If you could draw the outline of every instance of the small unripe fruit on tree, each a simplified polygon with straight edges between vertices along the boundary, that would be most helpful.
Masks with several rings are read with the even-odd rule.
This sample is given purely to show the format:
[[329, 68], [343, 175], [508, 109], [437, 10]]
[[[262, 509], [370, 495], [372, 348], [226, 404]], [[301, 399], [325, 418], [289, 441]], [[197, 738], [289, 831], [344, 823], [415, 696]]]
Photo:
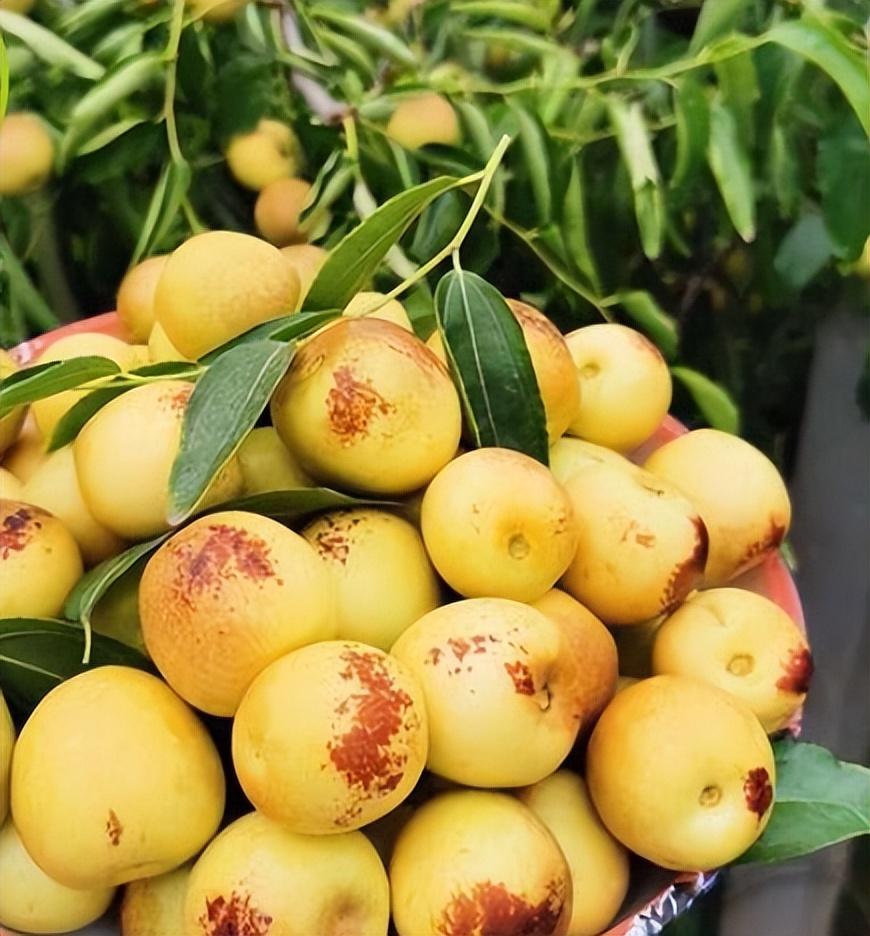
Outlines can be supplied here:
[[279, 247], [307, 242], [308, 235], [300, 229], [300, 215], [311, 190], [311, 184], [301, 178], [286, 178], [271, 182], [262, 189], [255, 203], [254, 216], [257, 229], [264, 238]]
[[268, 119], [261, 119], [253, 131], [235, 136], [231, 139], [226, 152], [228, 167], [238, 182], [251, 190], [259, 191], [271, 182], [296, 175], [301, 167], [302, 157], [299, 141], [291, 127], [279, 121]]
[[460, 142], [461, 134], [458, 118], [453, 107], [445, 97], [433, 92], [429, 92], [401, 100], [390, 118], [386, 130], [388, 136], [405, 148], [413, 150], [432, 143], [456, 145]]
[[154, 326], [154, 298], [158, 281], [163, 271], [167, 257], [163, 255], [148, 258], [128, 270], [121, 282], [116, 299], [116, 310], [135, 342], [147, 342]]
[[40, 188], [51, 175], [54, 158], [54, 144], [41, 119], [35, 114], [27, 112], [18, 112], [7, 115], [0, 124], [0, 195], [9, 196], [26, 194]]

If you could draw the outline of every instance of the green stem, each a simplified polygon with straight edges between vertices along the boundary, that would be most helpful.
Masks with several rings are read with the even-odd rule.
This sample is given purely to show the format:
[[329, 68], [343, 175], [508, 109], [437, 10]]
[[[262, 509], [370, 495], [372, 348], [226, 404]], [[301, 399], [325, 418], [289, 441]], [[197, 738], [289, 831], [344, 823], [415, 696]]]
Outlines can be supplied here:
[[167, 139], [172, 161], [177, 165], [182, 165], [185, 161], [179, 141], [175, 116], [174, 105], [177, 77], [178, 54], [183, 26], [184, 0], [173, 0], [172, 18], [170, 28], [170, 33], [164, 57], [168, 64], [166, 77], [164, 103], [164, 118], [166, 123]]
[[30, 253], [37, 272], [41, 288], [55, 317], [41, 314], [38, 306], [32, 306], [29, 317], [33, 325], [41, 329], [55, 328], [62, 322], [72, 321], [80, 317], [80, 311], [61, 258], [57, 229], [53, 215], [53, 207], [49, 196], [43, 189], [25, 198], [25, 202], [30, 218], [33, 237]]

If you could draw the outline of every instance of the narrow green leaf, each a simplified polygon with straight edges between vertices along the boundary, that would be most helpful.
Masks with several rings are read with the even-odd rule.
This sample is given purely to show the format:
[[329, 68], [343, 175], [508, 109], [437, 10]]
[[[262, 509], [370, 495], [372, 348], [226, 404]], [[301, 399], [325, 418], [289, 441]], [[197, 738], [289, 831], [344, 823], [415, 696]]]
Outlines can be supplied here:
[[388, 252], [423, 209], [442, 193], [474, 180], [478, 176], [461, 179], [447, 176], [430, 180], [397, 195], [381, 205], [364, 221], [351, 231], [332, 249], [304, 301], [304, 308], [309, 311], [321, 311], [345, 307], [377, 268]]
[[829, 751], [817, 745], [797, 742], [787, 739], [775, 743], [776, 765], [776, 792], [773, 813], [761, 838], [739, 859], [739, 863], [769, 863], [789, 860], [855, 837], [870, 834], [870, 768], [840, 761]]
[[468, 426], [477, 446], [496, 446], [518, 450], [548, 464], [548, 442], [545, 412], [531, 361], [520, 326], [501, 294], [480, 276], [464, 271], [451, 271], [439, 281], [434, 295], [439, 328], [451, 369], [459, 387]]
[[750, 243], [755, 237], [755, 200], [751, 166], [748, 154], [741, 143], [737, 124], [731, 112], [717, 100], [711, 104], [710, 138], [708, 148], [708, 161], [732, 223], [743, 240]]
[[800, 169], [795, 151], [795, 144], [789, 133], [789, 128], [785, 121], [776, 120], [771, 131], [769, 154], [769, 174], [781, 217], [788, 218], [794, 216], [798, 208], [801, 195]]
[[93, 380], [119, 373], [121, 368], [113, 361], [99, 356], [84, 356], [32, 366], [18, 371], [0, 381], [0, 418], [15, 407], [48, 397], [62, 391], [77, 388]]
[[324, 311], [312, 312], [304, 311], [279, 317], [261, 324], [238, 336], [206, 355], [201, 361], [208, 365], [233, 347], [266, 339], [287, 342], [306, 337], [319, 329], [325, 324], [341, 315], [341, 310], [334, 309]]
[[616, 294], [617, 300], [636, 324], [650, 337], [659, 348], [666, 359], [671, 360], [676, 356], [679, 340], [679, 333], [676, 320], [662, 309], [652, 294], [646, 291], [637, 290], [633, 291], [623, 291]]
[[742, 15], [749, 5], [749, 0], [704, 0], [692, 37], [689, 48], [689, 53], [694, 54], [715, 39], [719, 38], [736, 27]]
[[8, 105], [10, 84], [10, 70], [9, 61], [5, 44], [3, 40], [2, 32], [0, 32], [0, 122], [5, 117]]
[[187, 193], [192, 178], [189, 164], [169, 161], [165, 166], [156, 184], [131, 262], [135, 264], [143, 257], [151, 253], [167, 234], [172, 224], [176, 221], [181, 204]]
[[82, 664], [85, 641], [84, 629], [78, 625], [51, 619], [7, 618], [0, 620], [0, 684], [11, 708], [23, 718], [27, 717], [45, 695], [66, 679], [92, 668], [105, 665], [121, 665], [151, 670], [149, 662], [141, 653], [113, 639], [94, 634], [90, 664]]
[[71, 38], [88, 27], [111, 15], [119, 8], [125, 5], [125, 0], [85, 0], [85, 2], [78, 4], [66, 12], [60, 17], [55, 30], [58, 34]]
[[368, 47], [409, 68], [416, 68], [418, 63], [413, 51], [396, 35], [365, 18], [349, 14], [322, 5], [309, 10], [310, 14], [317, 19], [335, 26]]
[[524, 0], [458, 0], [451, 4], [451, 14], [463, 14], [472, 18], [495, 18], [525, 26], [540, 32], [545, 32], [549, 29], [552, 19], [544, 8]]
[[354, 497], [325, 487], [280, 490], [244, 497], [220, 505], [209, 511], [238, 510], [266, 516], [289, 523], [321, 511], [358, 506], [395, 507], [402, 506], [398, 502], [384, 501]]
[[864, 53], [818, 15], [807, 14], [800, 20], [791, 20], [778, 23], [766, 35], [766, 39], [787, 48], [812, 62], [826, 73], [838, 86], [852, 107], [866, 133], [870, 135], [870, 83], [867, 78], [867, 67]]
[[205, 494], [210, 484], [238, 447], [246, 434], [252, 429], [291, 362], [295, 345], [266, 339], [237, 346], [216, 359], [197, 383], [184, 416], [180, 448], [171, 472], [168, 520], [171, 525], [178, 524], [193, 512]]
[[550, 223], [552, 216], [552, 201], [551, 182], [552, 172], [547, 145], [547, 134], [536, 118], [524, 108], [515, 104], [512, 109], [519, 126], [519, 140], [528, 173], [537, 213], [538, 225], [543, 226]]
[[52, 452], [68, 444], [74, 440], [88, 421], [101, 409], [112, 400], [131, 389], [132, 385], [104, 387], [90, 392], [77, 401], [61, 418], [56, 425], [51, 437], [47, 450]]
[[79, 581], [67, 598], [64, 608], [64, 614], [67, 620], [81, 622], [84, 627], [90, 627], [92, 613], [99, 601], [112, 585], [140, 560], [155, 551], [172, 533], [168, 532], [148, 541], [137, 544], [123, 552], [102, 562], [87, 572]]
[[646, 126], [641, 106], [638, 102], [628, 105], [620, 98], [612, 96], [608, 100], [608, 107], [620, 150], [631, 180], [637, 222], [644, 254], [651, 259], [657, 258], [661, 252], [665, 223], [665, 209], [659, 171]]
[[14, 36], [30, 48], [33, 53], [44, 61], [88, 80], [99, 80], [106, 70], [98, 63], [89, 58], [48, 29], [38, 24], [26, 16], [0, 9], [0, 30]]
[[561, 215], [561, 233], [566, 254], [576, 270], [586, 278], [595, 293], [601, 293], [601, 286], [588, 236], [585, 205], [585, 197], [582, 170], [582, 154], [578, 154], [572, 161], [568, 186], [565, 192]]
[[682, 383], [690, 394], [699, 410], [711, 427], [734, 434], [739, 432], [740, 416], [738, 407], [725, 389], [704, 375], [690, 368], [680, 366], [671, 368], [671, 374]]
[[778, 248], [774, 259], [773, 266], [786, 288], [795, 293], [799, 292], [831, 261], [833, 254], [833, 245], [823, 219], [817, 212], [809, 212], [801, 217], [786, 234]]
[[95, 152], [114, 142], [130, 130], [144, 123], [145, 117], [129, 117], [118, 121], [103, 129], [77, 148], [78, 155], [84, 156]]
[[529, 53], [539, 58], [556, 53], [559, 47], [553, 40], [526, 31], [511, 29], [503, 27], [469, 27], [463, 31], [463, 37], [468, 40], [473, 40], [488, 44], [496, 44], [521, 53]]
[[676, 87], [675, 100], [677, 152], [674, 168], [669, 185], [671, 189], [677, 191], [689, 188], [697, 177], [700, 169], [704, 162], [709, 138], [709, 106], [703, 86], [693, 75], [686, 75], [680, 79]]
[[866, 138], [856, 123], [849, 121], [840, 121], [820, 139], [816, 164], [818, 186], [821, 193], [824, 218], [836, 254], [841, 260], [853, 261], [859, 256], [870, 233], [870, 151]]
[[747, 152], [751, 152], [755, 142], [755, 106], [760, 97], [757, 73], [751, 52], [721, 61], [714, 66], [719, 90], [718, 100], [732, 113], [737, 125], [738, 135], [742, 145]]

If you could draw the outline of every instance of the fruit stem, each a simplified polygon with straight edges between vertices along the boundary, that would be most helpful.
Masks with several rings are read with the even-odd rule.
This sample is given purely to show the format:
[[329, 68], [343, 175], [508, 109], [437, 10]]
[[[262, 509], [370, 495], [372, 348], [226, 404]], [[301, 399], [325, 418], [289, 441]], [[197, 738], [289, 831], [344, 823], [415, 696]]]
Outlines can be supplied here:
[[172, 17], [170, 27], [170, 33], [164, 56], [168, 64], [165, 85], [164, 108], [164, 118], [166, 123], [167, 139], [172, 161], [177, 165], [183, 165], [185, 161], [179, 142], [175, 117], [174, 103], [177, 75], [177, 66], [180, 41], [183, 26], [184, 0], [173, 0]]

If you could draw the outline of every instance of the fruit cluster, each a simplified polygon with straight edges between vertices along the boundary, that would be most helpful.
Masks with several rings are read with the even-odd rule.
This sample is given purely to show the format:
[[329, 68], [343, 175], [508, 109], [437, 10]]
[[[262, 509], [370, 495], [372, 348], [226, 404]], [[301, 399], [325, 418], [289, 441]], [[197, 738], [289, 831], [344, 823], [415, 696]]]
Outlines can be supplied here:
[[[786, 727], [803, 701], [812, 665], [805, 637], [786, 612], [734, 580], [777, 550], [791, 522], [787, 490], [772, 464], [750, 444], [715, 430], [698, 430], [650, 446], [671, 405], [670, 374], [659, 352], [639, 333], [614, 323], [584, 327], [564, 337], [535, 307], [511, 300], [542, 396], [551, 451], [549, 468], [517, 450], [469, 447], [461, 400], [439, 332], [423, 343], [399, 303], [369, 292], [302, 342], [271, 400], [269, 423], [251, 431], [211, 484], [197, 519], [171, 532], [167, 519], [170, 479], [194, 385], [158, 374], [97, 408], [73, 442], [48, 454], [44, 443], [84, 391], [58, 392], [0, 421], [0, 617], [55, 617], [83, 571], [136, 542], [168, 534], [148, 559], [117, 581], [93, 614], [95, 630], [143, 648], [159, 675], [121, 666], [98, 666], [60, 684], [34, 709], [15, 742], [7, 713], [0, 724], [0, 817], [12, 810], [0, 836], [0, 924], [29, 932], [66, 932], [100, 916], [122, 884], [125, 934], [386, 934], [391, 919], [399, 936], [600, 933], [617, 915], [629, 886], [629, 851], [671, 870], [706, 870], [735, 859], [759, 837], [771, 813], [775, 777], [769, 734]], [[98, 354], [131, 371], [148, 361], [197, 360], [253, 326], [296, 308], [313, 276], [310, 260], [245, 235], [211, 231], [133, 269], [119, 289], [118, 312], [135, 343], [91, 332], [61, 337], [41, 361]], [[239, 497], [322, 484], [365, 499], [311, 516], [298, 530], [228, 502]], [[255, 811], [224, 816], [228, 770]], [[222, 720], [232, 719], [230, 751], [219, 753]]]

